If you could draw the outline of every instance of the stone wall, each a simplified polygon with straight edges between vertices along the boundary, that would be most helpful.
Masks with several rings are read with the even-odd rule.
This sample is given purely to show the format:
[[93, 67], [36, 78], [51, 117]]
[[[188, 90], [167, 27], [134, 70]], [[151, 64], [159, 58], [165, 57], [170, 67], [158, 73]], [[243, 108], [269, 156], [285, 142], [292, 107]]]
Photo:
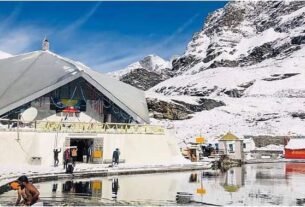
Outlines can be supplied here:
[[284, 145], [288, 142], [284, 141], [287, 140], [287, 141], [291, 138], [305, 138], [305, 136], [266, 136], [262, 135], [260, 136], [243, 136], [246, 138], [252, 138], [254, 142], [256, 147], [265, 147], [265, 146], [273, 144], [274, 145]]

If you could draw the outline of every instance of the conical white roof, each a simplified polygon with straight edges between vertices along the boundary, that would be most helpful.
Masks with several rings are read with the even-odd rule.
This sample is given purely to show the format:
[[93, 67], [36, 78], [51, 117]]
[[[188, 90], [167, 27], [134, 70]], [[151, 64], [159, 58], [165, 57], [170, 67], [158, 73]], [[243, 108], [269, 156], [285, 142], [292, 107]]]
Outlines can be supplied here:
[[132, 116], [133, 118], [141, 123], [149, 123], [148, 111], [144, 92], [129, 85], [114, 79], [108, 76], [95, 71], [79, 62], [74, 61], [60, 56], [49, 51], [37, 51], [29, 53], [15, 56], [0, 60], [0, 115], [5, 113], [50, 92], [55, 89], [60, 87], [80, 77], [82, 77], [94, 86], [116, 104]]

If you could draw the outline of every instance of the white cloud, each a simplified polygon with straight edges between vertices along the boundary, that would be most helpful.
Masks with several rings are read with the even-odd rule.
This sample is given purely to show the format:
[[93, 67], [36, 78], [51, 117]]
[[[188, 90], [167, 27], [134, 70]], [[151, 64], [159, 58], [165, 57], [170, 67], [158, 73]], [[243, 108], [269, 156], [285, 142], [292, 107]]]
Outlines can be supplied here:
[[21, 4], [19, 4], [19, 6], [18, 4], [10, 14], [9, 16], [8, 16], [0, 22], [0, 33], [2, 33], [6, 31], [9, 27], [11, 27], [15, 21], [17, 16], [18, 16], [21, 10]]
[[[18, 54], [26, 51], [33, 47], [34, 44], [37, 44], [41, 41], [42, 38], [41, 35], [37, 35], [41, 33], [40, 31], [34, 28], [26, 27], [22, 27], [24, 28], [18, 28], [11, 30], [7, 31], [4, 35], [4, 32], [0, 37], [0, 49], [3, 51], [14, 54]], [[38, 48], [38, 44], [36, 49], [41, 49], [39, 48]]]
[[97, 2], [90, 10], [89, 12], [84, 15], [83, 15], [78, 19], [68, 26], [62, 29], [62, 28], [53, 35], [59, 36], [63, 38], [67, 38], [71, 36], [74, 32], [87, 22], [95, 13], [96, 11], [99, 7], [102, 2]]

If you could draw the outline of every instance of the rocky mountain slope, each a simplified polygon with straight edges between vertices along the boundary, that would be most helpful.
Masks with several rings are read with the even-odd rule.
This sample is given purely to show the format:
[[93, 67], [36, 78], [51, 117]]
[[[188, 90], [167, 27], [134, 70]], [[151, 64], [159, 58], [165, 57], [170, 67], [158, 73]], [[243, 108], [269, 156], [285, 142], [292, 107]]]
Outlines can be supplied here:
[[[266, 1], [229, 2], [224, 8], [220, 9], [209, 15], [202, 30], [194, 35], [185, 52], [182, 56], [173, 60], [171, 70], [173, 77], [162, 82], [147, 91], [148, 98], [157, 101], [166, 99], [170, 101], [175, 100], [179, 97], [184, 97], [185, 102], [200, 105], [200, 100], [207, 99], [223, 103], [208, 110], [204, 109], [191, 115], [188, 119], [181, 121], [171, 121], [176, 126], [178, 138], [184, 139], [193, 137], [201, 131], [208, 139], [213, 139], [220, 135], [230, 131], [239, 135], [283, 135], [292, 134], [305, 135], [305, 83], [305, 2], [297, 1]], [[165, 120], [153, 119], [154, 122], [169, 122]], [[155, 118], [160, 117], [159, 112], [155, 112]]]
[[228, 67], [247, 66], [259, 63], [267, 59], [279, 57], [283, 58], [288, 56], [295, 51], [301, 49], [300, 45], [305, 43], [304, 34], [304, 2], [299, 1], [289, 2], [279, 1], [275, 2], [253, 1], [244, 1], [240, 2], [230, 2], [222, 9], [215, 12], [208, 17], [204, 26], [203, 30], [194, 35], [192, 40], [188, 45], [187, 49], [184, 55], [178, 58], [173, 61], [173, 69], [178, 74], [182, 74], [185, 70], [189, 74], [193, 74], [205, 70], [220, 67]]
[[124, 69], [118, 71], [107, 73], [111, 76], [124, 82], [143, 90], [146, 90], [167, 79], [172, 76], [170, 72], [171, 65], [170, 62], [165, 60], [158, 56], [154, 55], [149, 55], [141, 60], [129, 65]]

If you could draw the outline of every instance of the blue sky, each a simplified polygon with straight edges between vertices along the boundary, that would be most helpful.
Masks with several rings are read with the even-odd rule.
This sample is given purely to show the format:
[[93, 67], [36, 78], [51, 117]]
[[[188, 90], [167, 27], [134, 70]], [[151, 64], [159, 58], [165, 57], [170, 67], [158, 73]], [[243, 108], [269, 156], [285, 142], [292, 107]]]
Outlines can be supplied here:
[[41, 49], [41, 42], [45, 35], [48, 37], [51, 46], [50, 50], [61, 55], [80, 61], [93, 68], [102, 72], [107, 72], [123, 68], [132, 63], [150, 54], [155, 54], [169, 60], [173, 55], [182, 55], [193, 34], [201, 29], [207, 15], [215, 10], [224, 6], [226, 2], [209, 2], [205, 1], [203, 2], [0, 2], [0, 50], [6, 52], [13, 54], [17, 54]]

